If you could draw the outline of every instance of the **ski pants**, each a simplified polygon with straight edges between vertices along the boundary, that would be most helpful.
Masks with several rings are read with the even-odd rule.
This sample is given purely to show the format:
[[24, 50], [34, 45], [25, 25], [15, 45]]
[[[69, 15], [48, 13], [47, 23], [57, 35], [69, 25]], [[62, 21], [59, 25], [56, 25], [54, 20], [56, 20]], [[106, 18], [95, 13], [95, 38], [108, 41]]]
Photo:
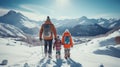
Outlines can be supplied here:
[[61, 55], [61, 54], [60, 50], [56, 50], [56, 55], [59, 54], [57, 55]]
[[66, 48], [64, 49], [65, 55], [70, 55], [70, 48]]
[[52, 53], [52, 40], [44, 40], [44, 53], [47, 54], [47, 52], [50, 56]]

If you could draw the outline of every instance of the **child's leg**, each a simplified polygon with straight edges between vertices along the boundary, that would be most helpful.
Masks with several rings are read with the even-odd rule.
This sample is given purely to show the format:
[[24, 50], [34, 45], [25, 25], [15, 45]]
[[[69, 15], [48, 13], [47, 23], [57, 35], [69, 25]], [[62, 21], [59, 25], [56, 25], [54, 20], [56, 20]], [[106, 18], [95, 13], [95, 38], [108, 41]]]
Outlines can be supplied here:
[[70, 57], [70, 49], [68, 49], [68, 57]]
[[69, 56], [70, 58], [70, 48], [66, 48], [68, 49], [65, 49], [65, 58], [66, 60]]
[[56, 59], [57, 57], [58, 51], [56, 49]]
[[61, 55], [60, 50], [57, 50], [56, 53], [56, 58], [61, 58]]
[[64, 50], [65, 54], [64, 52], [65, 56], [64, 56], [66, 60], [67, 58], [67, 56], [68, 52], [66, 47]]
[[56, 58], [60, 57], [59, 56], [59, 52], [60, 51], [56, 50]]
[[58, 54], [60, 59], [61, 57], [61, 53], [59, 49]]

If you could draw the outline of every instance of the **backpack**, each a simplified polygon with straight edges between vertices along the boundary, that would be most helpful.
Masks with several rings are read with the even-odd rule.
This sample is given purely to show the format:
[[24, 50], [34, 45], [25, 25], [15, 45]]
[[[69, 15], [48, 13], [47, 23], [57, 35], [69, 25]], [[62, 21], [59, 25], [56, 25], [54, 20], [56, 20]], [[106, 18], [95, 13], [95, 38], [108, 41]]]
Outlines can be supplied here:
[[65, 36], [64, 39], [65, 44], [70, 44], [70, 36]]
[[51, 29], [51, 25], [49, 24], [44, 24], [43, 27], [43, 32], [44, 36], [49, 37], [50, 37], [52, 32]]

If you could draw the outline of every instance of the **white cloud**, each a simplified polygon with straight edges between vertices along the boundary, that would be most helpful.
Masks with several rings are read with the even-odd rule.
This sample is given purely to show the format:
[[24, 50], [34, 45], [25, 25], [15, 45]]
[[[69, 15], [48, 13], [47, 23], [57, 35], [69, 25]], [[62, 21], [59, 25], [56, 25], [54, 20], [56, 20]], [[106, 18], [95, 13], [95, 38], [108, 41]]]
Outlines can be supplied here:
[[45, 14], [43, 15], [47, 14], [50, 14], [54, 12], [51, 8], [48, 8], [44, 6], [45, 7], [38, 5], [34, 5], [28, 4], [26, 5], [20, 5], [21, 8], [26, 9], [35, 13], [40, 14]]
[[2, 16], [8, 12], [10, 10], [6, 9], [0, 8], [0, 16]]
[[33, 13], [38, 15], [46, 18], [46, 16], [50, 16], [52, 18], [63, 19], [67, 18], [71, 18], [70, 15], [71, 14], [72, 14], [74, 10], [71, 10], [72, 7], [73, 9], [71, 2], [71, 0], [54, 0], [55, 2], [51, 5], [47, 7], [45, 6], [38, 5], [24, 4], [20, 5], [20, 7], [29, 11], [32, 11]]
[[[36, 21], [42, 20], [46, 20], [46, 16], [50, 16], [51, 18], [55, 18], [60, 20], [61, 19], [68, 19], [79, 18], [81, 16], [83, 15], [70, 16], [73, 14], [71, 13], [67, 13], [70, 15], [68, 15], [64, 13], [59, 13], [62, 12], [58, 10], [54, 12], [54, 11], [49, 9], [49, 8], [40, 7], [41, 10], [37, 10], [30, 8], [30, 5], [29, 7], [24, 5], [22, 7], [31, 11], [31, 12], [19, 10], [15, 10], [16, 11], [21, 13], [29, 18], [33, 20], [38, 20]], [[102, 14], [90, 15], [86, 15], [85, 13], [85, 17], [86, 16], [89, 18], [104, 18], [108, 19], [111, 18], [115, 18], [119, 19], [120, 17], [120, 16], [116, 14], [111, 14], [106, 13]], [[4, 15], [5, 14], [10, 10], [14, 10], [15, 9], [8, 9], [0, 8], [0, 16]], [[47, 11], [51, 11], [51, 13], [49, 14], [42, 14], [41, 11], [42, 9]], [[34, 5], [34, 7], [35, 7], [35, 6]], [[36, 6], [36, 8], [37, 8], [37, 7]], [[63, 12], [64, 12], [64, 11], [63, 10]]]
[[20, 11], [22, 14], [33, 20], [40, 21], [38, 20], [43, 20], [44, 18], [44, 16], [35, 14], [35, 13], [30, 12]]
[[33, 18], [33, 17], [37, 19], [38, 21], [38, 19], [41, 20], [45, 20], [46, 16], [52, 16], [50, 15], [54, 14], [54, 10], [50, 9], [52, 8], [46, 8], [44, 5], [44, 7], [39, 5], [35, 5], [28, 4], [24, 5], [20, 5], [20, 7], [29, 11], [32, 11], [30, 12], [24, 12], [26, 11], [22, 12], [22, 13], [27, 16]]

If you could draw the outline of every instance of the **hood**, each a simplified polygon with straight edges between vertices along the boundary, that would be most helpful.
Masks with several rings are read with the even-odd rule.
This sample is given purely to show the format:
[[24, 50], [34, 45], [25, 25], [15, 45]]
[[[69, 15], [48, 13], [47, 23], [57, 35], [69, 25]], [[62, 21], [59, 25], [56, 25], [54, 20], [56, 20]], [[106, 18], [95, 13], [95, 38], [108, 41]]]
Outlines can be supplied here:
[[68, 28], [67, 30], [66, 28], [65, 32], [69, 32]]
[[71, 36], [71, 34], [67, 28], [63, 34], [66, 36]]

